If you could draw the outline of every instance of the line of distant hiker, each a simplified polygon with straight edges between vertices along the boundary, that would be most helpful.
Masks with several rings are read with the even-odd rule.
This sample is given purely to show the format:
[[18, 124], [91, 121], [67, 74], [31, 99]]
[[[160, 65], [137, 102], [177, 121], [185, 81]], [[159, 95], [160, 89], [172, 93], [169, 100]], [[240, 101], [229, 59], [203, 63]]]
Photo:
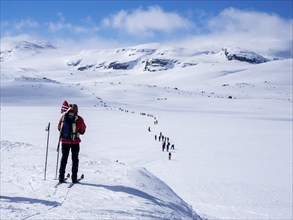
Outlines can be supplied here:
[[[159, 135], [155, 134], [155, 140], [161, 142], [162, 142], [162, 151], [165, 151], [165, 148], [167, 152], [169, 152], [168, 155], [168, 159], [171, 160], [172, 155], [169, 151], [169, 149], [174, 150], [175, 148], [174, 144], [171, 145], [169, 137], [164, 136], [162, 133], [161, 131]], [[155, 124], [158, 124], [158, 122], [155, 118]], [[149, 132], [151, 132], [150, 126], [148, 129]]]

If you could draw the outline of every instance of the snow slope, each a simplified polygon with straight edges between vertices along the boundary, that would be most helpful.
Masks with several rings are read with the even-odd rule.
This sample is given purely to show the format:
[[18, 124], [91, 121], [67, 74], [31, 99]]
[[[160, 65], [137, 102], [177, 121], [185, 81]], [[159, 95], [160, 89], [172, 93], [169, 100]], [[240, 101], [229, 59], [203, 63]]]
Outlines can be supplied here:
[[[87, 219], [196, 219], [201, 217], [211, 219], [292, 219], [292, 59], [282, 60], [271, 60], [258, 64], [228, 59], [223, 51], [194, 51], [157, 44], [150, 44], [112, 50], [99, 50], [83, 51], [76, 56], [43, 42], [40, 47], [10, 47], [1, 57], [1, 218], [38, 219], [78, 218]], [[87, 124], [87, 132], [82, 138], [80, 158], [80, 174], [84, 172], [86, 179], [68, 191], [65, 184], [55, 189], [56, 148], [58, 136], [56, 127], [60, 116], [60, 107], [64, 99], [79, 105], [79, 111]], [[161, 148], [162, 143], [154, 139], [161, 132], [175, 145], [170, 162]], [[51, 127], [47, 180], [43, 181], [46, 140], [45, 128], [50, 121]], [[245, 57], [259, 57], [254, 53], [245, 50]], [[239, 51], [230, 49], [230, 53]]]
[[[111, 219], [115, 218], [124, 219], [173, 219], [171, 218], [180, 219], [197, 219], [197, 216], [188, 205], [173, 192], [167, 185], [143, 168], [134, 168], [121, 163], [103, 159], [98, 160], [82, 155], [83, 161], [80, 165], [87, 178], [79, 184], [70, 189], [64, 184], [55, 189], [52, 179], [53, 173], [49, 171], [49, 176], [50, 180], [43, 181], [43, 154], [42, 149], [38, 146], [31, 145], [26, 143], [2, 141], [1, 144], [2, 169], [1, 184], [1, 219], [74, 219], [78, 218], [85, 219]], [[49, 170], [54, 170], [54, 166], [49, 166]]]

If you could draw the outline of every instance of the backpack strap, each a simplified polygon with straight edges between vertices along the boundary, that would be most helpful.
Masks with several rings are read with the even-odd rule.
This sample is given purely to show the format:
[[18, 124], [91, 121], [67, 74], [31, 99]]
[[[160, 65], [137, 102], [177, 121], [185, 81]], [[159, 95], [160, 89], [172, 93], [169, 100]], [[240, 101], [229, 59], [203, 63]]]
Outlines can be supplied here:
[[79, 137], [79, 132], [76, 132], [77, 121], [78, 119], [78, 115], [75, 115], [74, 122], [72, 124], [72, 140], [74, 140], [74, 139]]

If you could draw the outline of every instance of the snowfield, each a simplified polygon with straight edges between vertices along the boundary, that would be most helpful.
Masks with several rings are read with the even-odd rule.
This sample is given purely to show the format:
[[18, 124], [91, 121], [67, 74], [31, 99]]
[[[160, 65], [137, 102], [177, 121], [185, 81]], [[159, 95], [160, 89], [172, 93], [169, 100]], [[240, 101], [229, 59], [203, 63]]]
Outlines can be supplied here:
[[[282, 59], [270, 60], [253, 52], [237, 49], [226, 49], [232, 59], [226, 56], [225, 51], [194, 51], [157, 44], [149, 44], [128, 48], [84, 51], [74, 54], [45, 42], [19, 42], [1, 47], [1, 165], [0, 219], [7, 219], [242, 219], [292, 219], [292, 116], [292, 59]], [[56, 183], [55, 176], [58, 136], [57, 124], [59, 120], [61, 105], [64, 100], [79, 106], [79, 113], [85, 120], [87, 131], [81, 138], [79, 175], [84, 174], [86, 178], [71, 188], [67, 188], [70, 181], [55, 188]], [[168, 161], [168, 153], [162, 150], [162, 142], [155, 139], [161, 131], [176, 148], [171, 150], [172, 158]], [[51, 122], [47, 175], [46, 181], [44, 175], [47, 133], [45, 127]], [[69, 157], [67, 172], [71, 171], [71, 162]], [[245, 61], [236, 59], [245, 56]]]

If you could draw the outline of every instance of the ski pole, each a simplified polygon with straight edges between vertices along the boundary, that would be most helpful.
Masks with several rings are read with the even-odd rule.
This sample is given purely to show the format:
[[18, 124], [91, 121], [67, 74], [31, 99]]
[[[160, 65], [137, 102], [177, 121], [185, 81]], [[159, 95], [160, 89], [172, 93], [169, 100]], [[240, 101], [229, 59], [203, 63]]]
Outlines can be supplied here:
[[55, 179], [57, 179], [58, 171], [59, 156], [60, 148], [61, 135], [61, 131], [59, 137], [58, 141], [57, 150], [57, 159], [56, 170]]
[[48, 152], [49, 140], [50, 126], [50, 121], [49, 123], [45, 130], [48, 131], [47, 137], [47, 141], [46, 154], [45, 165], [44, 180], [46, 180], [46, 176], [47, 166]]

